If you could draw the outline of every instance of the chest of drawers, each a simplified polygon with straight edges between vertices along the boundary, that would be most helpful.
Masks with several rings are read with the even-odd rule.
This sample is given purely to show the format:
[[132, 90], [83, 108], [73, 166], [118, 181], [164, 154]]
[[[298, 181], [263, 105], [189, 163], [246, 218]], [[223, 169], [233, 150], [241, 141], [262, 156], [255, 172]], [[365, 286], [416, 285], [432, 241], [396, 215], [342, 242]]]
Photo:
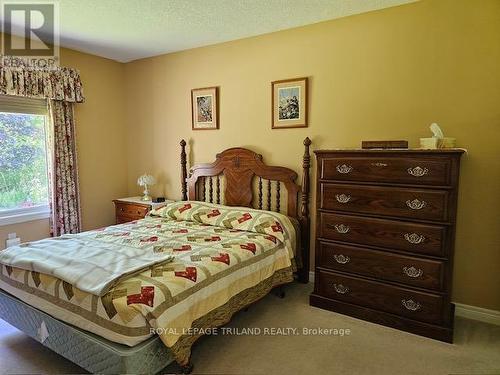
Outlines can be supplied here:
[[452, 275], [459, 167], [462, 149], [442, 150], [317, 150], [317, 206], [315, 253], [315, 288], [310, 297], [311, 305], [448, 342], [453, 340], [454, 306], [451, 302]]

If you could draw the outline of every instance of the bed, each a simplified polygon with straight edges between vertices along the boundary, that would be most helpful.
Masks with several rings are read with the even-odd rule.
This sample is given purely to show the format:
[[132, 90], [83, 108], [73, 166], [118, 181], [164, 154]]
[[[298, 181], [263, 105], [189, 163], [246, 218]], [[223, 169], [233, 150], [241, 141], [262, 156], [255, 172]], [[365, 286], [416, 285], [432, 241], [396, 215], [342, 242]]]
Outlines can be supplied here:
[[[191, 372], [191, 346], [204, 332], [227, 323], [233, 314], [268, 294], [271, 289], [296, 279], [307, 283], [309, 271], [309, 196], [310, 140], [305, 138], [301, 186], [296, 183], [297, 173], [285, 167], [266, 166], [261, 155], [245, 148], [232, 148], [219, 153], [213, 163], [196, 165], [187, 171], [186, 141], [181, 141], [181, 185], [182, 200], [153, 211], [144, 219], [74, 235], [34, 242], [19, 249], [9, 263], [9, 256], [0, 256], [2, 267], [0, 275], [0, 317], [65, 357], [94, 373], [156, 373], [173, 361], [179, 364], [183, 372]], [[112, 250], [121, 265], [131, 259], [121, 257], [122, 251], [134, 260], [137, 254], [147, 253], [159, 259], [153, 262], [149, 259], [146, 267], [135, 266], [134, 271], [113, 279], [113, 283], [97, 291], [81, 280], [86, 277], [75, 277], [77, 266], [68, 273], [59, 265], [59, 252], [55, 252], [54, 268], [44, 271], [51, 260], [45, 248], [52, 249], [58, 246], [64, 251], [76, 245], [89, 251], [104, 252], [107, 257]], [[17, 267], [23, 251], [35, 257], [39, 253], [49, 257], [42, 270], [36, 268], [36, 262], [30, 262], [30, 267]], [[101, 266], [89, 272], [83, 267], [83, 273], [99, 273]]]

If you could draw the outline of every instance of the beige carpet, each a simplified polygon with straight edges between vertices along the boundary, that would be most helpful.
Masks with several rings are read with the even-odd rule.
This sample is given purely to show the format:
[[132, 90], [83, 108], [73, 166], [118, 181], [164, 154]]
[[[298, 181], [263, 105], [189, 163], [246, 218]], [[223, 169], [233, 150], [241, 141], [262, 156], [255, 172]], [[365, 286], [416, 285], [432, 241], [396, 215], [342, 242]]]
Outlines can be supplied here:
[[[307, 300], [312, 285], [293, 284], [286, 287], [287, 295], [283, 300], [271, 294], [250, 308], [247, 312], [239, 312], [228, 327], [241, 328], [258, 327], [263, 330], [268, 327], [297, 328], [348, 328], [352, 333], [348, 336], [232, 336], [222, 335], [205, 337], [196, 344], [193, 353], [194, 373], [215, 374], [382, 374], [500, 374], [500, 327], [457, 318], [455, 329], [455, 344], [451, 345], [413, 335], [330, 312], [310, 307]], [[0, 374], [28, 374], [83, 373], [82, 369], [47, 349], [37, 342], [0, 320]], [[166, 369], [175, 371], [175, 366]]]

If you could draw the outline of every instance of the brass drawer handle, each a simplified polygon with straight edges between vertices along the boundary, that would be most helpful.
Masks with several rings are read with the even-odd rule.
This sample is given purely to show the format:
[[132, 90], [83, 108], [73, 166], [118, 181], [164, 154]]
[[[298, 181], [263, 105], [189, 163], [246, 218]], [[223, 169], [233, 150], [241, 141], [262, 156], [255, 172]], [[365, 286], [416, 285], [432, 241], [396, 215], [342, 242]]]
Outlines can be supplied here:
[[417, 234], [418, 233], [405, 233], [404, 236], [405, 240], [410, 243], [413, 244], [419, 244], [425, 241], [425, 236]]
[[418, 269], [412, 266], [408, 267], [404, 266], [406, 267], [403, 267], [403, 272], [409, 277], [413, 278], [417, 278], [423, 275], [423, 271], [419, 268]]
[[413, 301], [412, 299], [406, 300], [402, 299], [401, 301], [403, 306], [408, 310], [412, 311], [416, 311], [420, 309], [421, 309], [421, 304], [418, 302]]
[[418, 166], [411, 168], [411, 167], [407, 169], [408, 173], [413, 176], [417, 177], [421, 177], [427, 174], [428, 174], [429, 170], [426, 168], [425, 167], [423, 168], [419, 166]]
[[332, 228], [333, 228], [339, 233], [344, 234], [349, 232], [350, 231], [350, 227], [348, 225], [340, 224], [334, 224], [336, 225], [331, 224], [327, 224], [327, 227]]
[[371, 165], [379, 167], [384, 167], [388, 166], [388, 164], [380, 162], [373, 162], [375, 163], [371, 163]]
[[344, 164], [340, 165], [337, 165], [336, 168], [337, 171], [342, 174], [347, 174], [351, 172], [353, 168], [352, 166]]
[[342, 194], [336, 194], [335, 197], [338, 202], [343, 204], [347, 203], [351, 200], [351, 196], [350, 195]]
[[349, 292], [350, 291], [348, 287], [343, 285], [344, 284], [338, 284], [334, 283], [333, 286], [336, 292], [340, 294], [345, 294]]
[[426, 206], [426, 202], [424, 200], [420, 201], [419, 199], [416, 199], [412, 200], [408, 200], [407, 199], [406, 204], [410, 209], [415, 210], [420, 210]]
[[350, 261], [350, 257], [348, 256], [342, 255], [344, 254], [338, 254], [340, 255], [335, 254], [334, 257], [335, 261], [340, 264], [346, 264]]

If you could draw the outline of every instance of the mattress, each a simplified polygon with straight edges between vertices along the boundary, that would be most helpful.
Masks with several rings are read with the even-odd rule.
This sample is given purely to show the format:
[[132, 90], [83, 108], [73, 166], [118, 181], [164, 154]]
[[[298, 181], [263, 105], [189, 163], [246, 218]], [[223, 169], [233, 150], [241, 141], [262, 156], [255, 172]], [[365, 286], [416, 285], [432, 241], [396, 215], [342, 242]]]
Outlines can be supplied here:
[[108, 374], [127, 373], [137, 373], [152, 374], [157, 373], [174, 360], [172, 354], [162, 342], [157, 335], [133, 347], [118, 344], [60, 321], [7, 293], [0, 290], [0, 317], [42, 344], [92, 373]]

